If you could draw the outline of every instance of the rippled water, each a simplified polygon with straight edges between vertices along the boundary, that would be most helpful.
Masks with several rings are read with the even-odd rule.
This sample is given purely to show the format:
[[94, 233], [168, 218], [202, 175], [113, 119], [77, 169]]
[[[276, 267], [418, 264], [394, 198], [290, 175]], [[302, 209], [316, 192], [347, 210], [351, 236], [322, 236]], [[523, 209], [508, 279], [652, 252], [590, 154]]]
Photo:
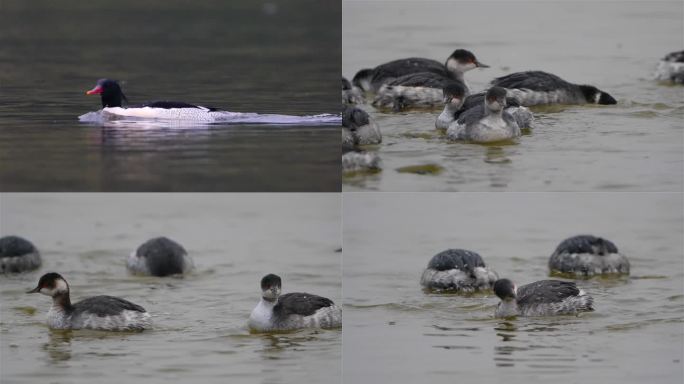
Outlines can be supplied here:
[[[461, 193], [451, 194], [344, 194], [344, 253], [343, 272], [345, 317], [344, 321], [343, 374], [346, 382], [430, 382], [463, 381], [525, 383], [535, 380], [542, 382], [661, 383], [681, 383], [684, 378], [683, 354], [684, 336], [684, 234], [682, 194], [656, 194]], [[611, 239], [630, 260], [632, 271], [630, 277], [581, 281], [577, 284], [595, 297], [595, 311], [582, 316], [519, 318], [512, 320], [493, 319], [493, 313], [499, 300], [493, 293], [464, 296], [424, 293], [419, 284], [420, 275], [433, 255], [447, 248], [463, 248], [477, 251], [500, 275], [521, 284], [548, 278], [547, 261], [557, 244], [568, 236], [591, 232]]]
[[225, 125], [165, 127], [141, 130], [138, 125], [103, 126], [79, 123], [78, 116], [101, 109], [99, 97], [83, 95], [102, 77], [118, 79], [132, 104], [152, 100], [174, 100], [217, 107], [230, 111], [296, 115], [339, 114], [340, 32], [341, 12], [339, 3], [229, 1], [186, 2], [174, 1], [61, 2], [4, 0], [0, 5], [0, 163], [0, 189], [9, 191], [339, 191], [339, 127], [328, 125]]
[[[617, 106], [571, 106], [560, 108], [537, 108], [535, 129], [508, 146], [448, 143], [433, 128], [438, 111], [383, 114], [368, 105], [363, 106], [379, 124], [383, 134], [383, 144], [367, 150], [376, 151], [383, 160], [383, 172], [370, 175], [353, 175], [344, 179], [344, 190], [421, 191], [575, 191], [601, 190], [682, 191], [684, 88], [661, 85], [649, 80], [658, 60], [666, 54], [684, 47], [683, 7], [681, 2], [520, 2], [466, 2], [377, 2], [345, 1], [343, 5], [343, 75], [351, 79], [356, 71], [395, 59], [414, 56], [431, 58], [442, 61], [457, 48], [468, 49], [491, 68], [467, 72], [466, 78], [473, 90], [481, 90], [495, 77], [523, 70], [545, 70], [572, 82], [592, 84], [610, 93], [619, 101]], [[405, 166], [432, 165], [437, 169], [425, 174], [398, 171]]]
[[[276, 334], [250, 334], [246, 327], [248, 316], [260, 298], [259, 282], [264, 273], [276, 273], [283, 277], [283, 292], [300, 291], [315, 293], [341, 303], [340, 248], [340, 224], [339, 195], [278, 194], [261, 195], [227, 194], [204, 194], [162, 195], [148, 194], [4, 195], [0, 198], [3, 234], [19, 234], [31, 240], [42, 252], [44, 264], [39, 271], [10, 277], [0, 275], [0, 381], [4, 383], [52, 382], [57, 383], [185, 382], [259, 382], [270, 383], [341, 382], [341, 330], [304, 331]], [[154, 328], [140, 333], [117, 333], [94, 331], [50, 331], [44, 323], [51, 302], [48, 297], [23, 293], [35, 286], [40, 276], [49, 271], [58, 271], [69, 281], [73, 301], [100, 293], [119, 296], [143, 306], [153, 315]], [[146, 239], [164, 234], [181, 243], [195, 259], [196, 272], [184, 278], [158, 278], [129, 276], [125, 269], [125, 258]]]

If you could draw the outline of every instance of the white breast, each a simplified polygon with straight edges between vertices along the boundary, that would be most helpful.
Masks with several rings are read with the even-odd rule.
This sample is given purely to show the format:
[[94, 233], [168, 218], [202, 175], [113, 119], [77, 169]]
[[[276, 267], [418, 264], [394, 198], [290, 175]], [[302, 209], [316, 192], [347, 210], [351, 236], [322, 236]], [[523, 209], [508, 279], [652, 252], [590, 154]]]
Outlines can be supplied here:
[[249, 328], [254, 330], [261, 331], [268, 330], [272, 328], [273, 304], [261, 299], [250, 315], [248, 323]]

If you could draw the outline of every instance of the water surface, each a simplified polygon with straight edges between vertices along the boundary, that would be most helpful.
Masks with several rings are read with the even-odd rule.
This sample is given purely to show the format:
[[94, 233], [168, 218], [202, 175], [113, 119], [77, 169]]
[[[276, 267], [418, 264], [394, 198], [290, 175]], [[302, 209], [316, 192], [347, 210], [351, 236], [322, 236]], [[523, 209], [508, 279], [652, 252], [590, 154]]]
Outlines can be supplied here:
[[[527, 384], [531, 382], [681, 383], [683, 378], [684, 314], [684, 225], [681, 194], [638, 194], [480, 193], [422, 194], [344, 194], [344, 247], [343, 266], [344, 310], [343, 376], [346, 382], [499, 382]], [[498, 299], [492, 292], [468, 296], [423, 293], [419, 284], [420, 275], [433, 255], [447, 248], [463, 248], [479, 252], [486, 263], [501, 275], [521, 284], [548, 278], [547, 261], [557, 244], [567, 237], [584, 233], [599, 235], [612, 240], [631, 262], [631, 276], [623, 278], [580, 281], [578, 285], [595, 297], [595, 311], [582, 316], [523, 318], [504, 320], [492, 318]]]
[[216, 107], [231, 111], [299, 115], [339, 113], [340, 33], [340, 4], [307, 1], [280, 3], [244, 1], [195, 1], [93, 2], [3, 1], [0, 5], [0, 161], [0, 189], [8, 191], [339, 191], [339, 128], [331, 125], [233, 125], [177, 126], [143, 129], [133, 124], [114, 127], [79, 123], [78, 116], [100, 109], [100, 97], [84, 95], [100, 77], [118, 79], [132, 104], [153, 100], [174, 100]]
[[[79, 194], [65, 195], [43, 194], [3, 194], [0, 198], [2, 212], [1, 233], [21, 235], [31, 240], [42, 252], [44, 264], [40, 270], [26, 274], [0, 277], [0, 379], [2, 383], [92, 383], [94, 378], [101, 383], [143, 382], [148, 383], [188, 382], [193, 380], [204, 383], [245, 382], [283, 383], [318, 382], [341, 382], [341, 330], [309, 330], [280, 334], [250, 334], [246, 327], [248, 316], [260, 298], [259, 280], [267, 273], [276, 273], [283, 277], [283, 292], [301, 291], [315, 293], [341, 303], [340, 246], [340, 222], [339, 197], [332, 195], [246, 194]], [[51, 301], [47, 296], [24, 294], [36, 285], [40, 275], [50, 271], [60, 272], [69, 282], [73, 301], [100, 294], [123, 297], [146, 308], [153, 316], [154, 328], [140, 333], [122, 333], [95, 331], [51, 331], [44, 323]], [[125, 270], [125, 259], [135, 248], [148, 239], [163, 234], [181, 243], [195, 260], [196, 272], [184, 278], [131, 277]]]
[[[683, 6], [681, 2], [566, 2], [493, 1], [479, 2], [378, 2], [344, 1], [343, 6], [343, 75], [351, 79], [357, 70], [404, 57], [427, 57], [443, 62], [457, 48], [468, 49], [492, 68], [470, 71], [465, 76], [472, 90], [481, 91], [494, 77], [525, 70], [542, 70], [556, 74], [570, 82], [592, 84], [610, 93], [619, 101], [617, 106], [569, 106], [561, 108], [536, 108], [536, 127], [509, 146], [449, 143], [433, 129], [438, 111], [393, 114], [377, 112], [370, 104], [363, 106], [379, 124], [383, 134], [383, 144], [367, 149], [378, 152], [383, 162], [383, 172], [376, 174], [344, 177], [344, 190], [415, 191], [588, 191], [601, 190], [682, 191], [683, 158], [684, 88], [661, 85], [649, 80], [658, 60], [666, 54], [684, 47]], [[442, 171], [425, 175], [397, 171], [405, 166], [435, 165]]]

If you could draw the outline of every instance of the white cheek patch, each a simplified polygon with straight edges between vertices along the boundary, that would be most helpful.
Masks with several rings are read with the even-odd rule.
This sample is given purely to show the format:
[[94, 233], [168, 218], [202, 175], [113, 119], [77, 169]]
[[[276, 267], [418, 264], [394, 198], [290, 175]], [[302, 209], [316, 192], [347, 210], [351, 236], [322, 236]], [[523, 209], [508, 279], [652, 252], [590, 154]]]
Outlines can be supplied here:
[[602, 94], [603, 93], [599, 92], [594, 95], [594, 102], [595, 104], [599, 104], [600, 99]]
[[454, 72], [465, 72], [473, 69], [477, 67], [475, 63], [462, 63], [452, 58], [447, 61], [447, 69]]

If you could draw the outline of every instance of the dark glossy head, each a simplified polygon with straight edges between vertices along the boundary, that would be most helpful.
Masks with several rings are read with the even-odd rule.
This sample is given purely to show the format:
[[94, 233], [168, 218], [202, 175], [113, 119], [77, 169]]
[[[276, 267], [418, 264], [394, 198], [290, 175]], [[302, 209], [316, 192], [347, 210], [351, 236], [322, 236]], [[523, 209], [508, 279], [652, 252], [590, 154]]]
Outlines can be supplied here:
[[511, 300], [516, 298], [516, 286], [511, 280], [507, 279], [499, 279], [494, 283], [493, 289], [496, 295], [502, 300]]
[[116, 81], [109, 79], [99, 79], [95, 87], [85, 93], [89, 95], [97, 94], [101, 95], [101, 99], [103, 108], [108, 107], [122, 107], [122, 101], [128, 101], [126, 97], [123, 93], [119, 85]]
[[602, 105], [612, 105], [617, 104], [617, 100], [607, 93], [602, 91], [595, 87], [590, 85], [581, 85], [579, 86], [588, 104], [591, 103]]
[[346, 78], [343, 77], [341, 78], [342, 82], [342, 90], [350, 90], [352, 89], [352, 85], [351, 84]]
[[495, 86], [491, 88], [486, 92], [485, 99], [486, 105], [489, 109], [493, 111], [497, 111], [501, 110], [506, 107], [506, 91], [504, 88]]
[[42, 276], [39, 281], [37, 287], [26, 293], [41, 293], [52, 297], [56, 296], [60, 294], [64, 294], [69, 292], [69, 287], [65, 279], [57, 273], [51, 272]]
[[477, 67], [484, 68], [488, 68], [489, 66], [483, 63], [479, 62], [473, 53], [467, 50], [461, 49], [457, 49], [450, 55], [445, 64], [446, 68], [452, 71], [463, 72]]
[[356, 73], [352, 80], [352, 84], [360, 88], [365, 91], [369, 91], [371, 87], [370, 83], [373, 76], [373, 69], [367, 69], [369, 68], [360, 70]]
[[461, 105], [466, 96], [467, 91], [465, 87], [462, 83], [456, 82], [452, 82], [443, 88], [443, 94], [445, 103], [449, 103], [457, 106]]
[[261, 282], [262, 296], [265, 300], [272, 301], [278, 298], [281, 292], [282, 283], [280, 277], [274, 274], [268, 274], [262, 278]]

